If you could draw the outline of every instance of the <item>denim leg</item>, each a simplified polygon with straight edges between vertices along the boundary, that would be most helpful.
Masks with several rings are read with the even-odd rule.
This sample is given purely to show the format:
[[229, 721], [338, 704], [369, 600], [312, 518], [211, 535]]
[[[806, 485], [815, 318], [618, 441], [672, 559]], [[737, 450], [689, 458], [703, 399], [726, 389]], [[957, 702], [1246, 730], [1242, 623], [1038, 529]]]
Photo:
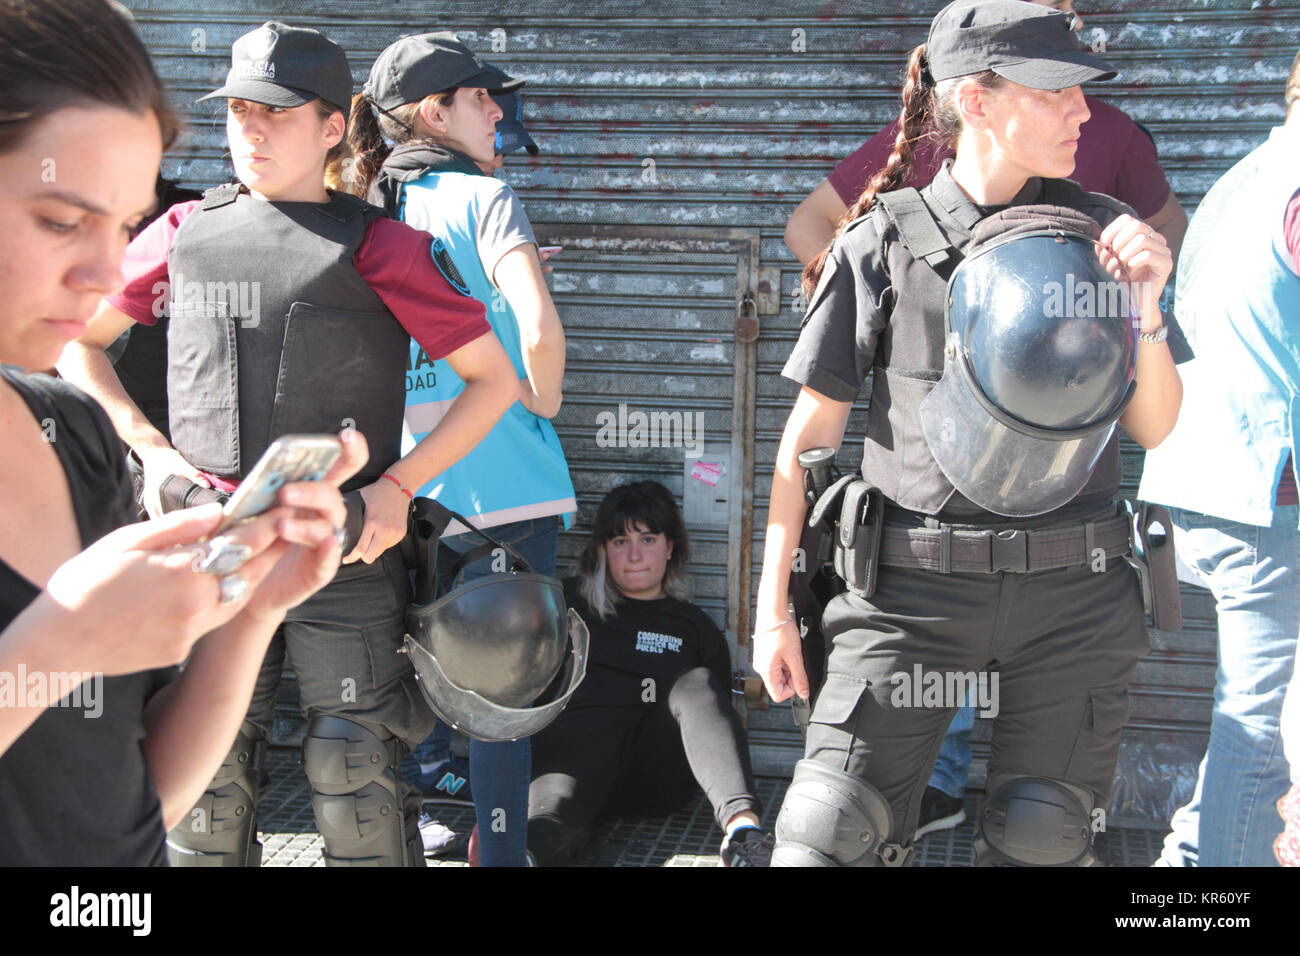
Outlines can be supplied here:
[[[476, 811], [481, 866], [525, 866], [529, 783], [531, 776], [531, 742], [527, 739], [509, 742], [492, 743], [471, 739], [469, 756], [470, 778]], [[490, 528], [489, 532], [494, 538], [510, 545], [528, 560], [536, 573], [554, 576], [558, 549], [558, 526], [556, 517], [548, 517]], [[473, 532], [441, 539], [439, 551], [439, 568], [449, 568], [456, 558], [481, 543], [482, 539]], [[467, 565], [460, 580], [464, 582], [493, 573], [491, 555]]]
[[1300, 635], [1300, 535], [1297, 531], [1297, 507], [1277, 507], [1271, 528], [1255, 527], [1188, 512], [1174, 511], [1176, 543], [1187, 565], [1200, 574], [1216, 598], [1219, 629], [1218, 665], [1210, 739], [1192, 801], [1176, 813], [1160, 861], [1169, 865], [1238, 866], [1276, 866], [1271, 845], [1283, 828], [1275, 804], [1289, 787], [1289, 767], [1283, 752], [1281, 725], [1282, 706], [1295, 665], [1297, 640]]
[[946, 733], [929, 781], [929, 786], [937, 788], [949, 796], [961, 799], [964, 795], [971, 760], [970, 737], [974, 725], [975, 713], [974, 707], [970, 706], [968, 697], [968, 705], [958, 709]]

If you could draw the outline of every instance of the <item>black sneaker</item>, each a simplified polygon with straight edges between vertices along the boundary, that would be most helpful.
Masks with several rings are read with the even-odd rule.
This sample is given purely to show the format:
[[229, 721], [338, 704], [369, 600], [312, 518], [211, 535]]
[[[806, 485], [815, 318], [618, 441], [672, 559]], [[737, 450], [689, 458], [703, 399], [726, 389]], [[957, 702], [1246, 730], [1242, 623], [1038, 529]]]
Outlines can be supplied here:
[[773, 836], [754, 827], [743, 827], [733, 831], [732, 835], [724, 839], [720, 852], [723, 867], [769, 867], [774, 843]]
[[962, 799], [953, 797], [934, 787], [927, 785], [921, 801], [919, 822], [914, 838], [918, 840], [929, 833], [954, 828], [966, 820]]

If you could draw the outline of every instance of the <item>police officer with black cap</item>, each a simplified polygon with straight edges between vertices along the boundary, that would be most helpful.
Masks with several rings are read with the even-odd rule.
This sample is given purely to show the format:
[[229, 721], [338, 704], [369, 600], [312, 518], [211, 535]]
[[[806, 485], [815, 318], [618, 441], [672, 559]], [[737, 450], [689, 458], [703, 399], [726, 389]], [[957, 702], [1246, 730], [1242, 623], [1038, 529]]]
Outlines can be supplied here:
[[[808, 266], [809, 310], [784, 375], [803, 386], [786, 427], [776, 463], [754, 640], [754, 665], [776, 701], [814, 692], [805, 750], [779, 815], [773, 865], [902, 865], [909, 860], [921, 797], [945, 729], [975, 681], [996, 724], [976, 863], [984, 865], [1090, 865], [1093, 810], [1107, 806], [1133, 670], [1148, 648], [1138, 576], [1129, 565], [1129, 521], [1112, 502], [1120, 480], [1116, 422], [1147, 448], [1160, 443], [1175, 421], [1182, 392], [1157, 299], [1173, 264], [1164, 241], [1120, 203], [1069, 182], [1080, 127], [1089, 114], [1078, 84], [1115, 75], [1109, 64], [1077, 47], [1065, 14], [1014, 0], [957, 0], [934, 17], [926, 44], [912, 51], [903, 92], [902, 131], [891, 160], [849, 211], [832, 246]], [[806, 660], [788, 606], [788, 583], [806, 509], [800, 453], [819, 446], [838, 447], [854, 400], [869, 373], [873, 380], [861, 480], [844, 479], [818, 508], [835, 537], [834, 564], [846, 588], [824, 608], [825, 659]], [[929, 121], [956, 143], [957, 155], [922, 192], [901, 189], [917, 136]], [[820, 688], [810, 688], [805, 665], [826, 674]]]
[[[427, 235], [390, 220], [364, 200], [326, 188], [326, 170], [341, 152], [353, 80], [344, 50], [319, 32], [272, 21], [236, 40], [226, 84], [208, 96], [227, 98], [227, 134], [239, 182], [209, 190], [201, 201], [175, 206], [134, 240], [126, 253], [126, 289], [102, 304], [83, 342], [83, 363], [65, 364], [107, 407], [120, 434], [140, 452], [148, 474], [162, 472], [170, 488], [189, 476], [225, 493], [237, 488], [269, 445], [284, 435], [355, 429], [367, 438], [371, 460], [344, 489], [350, 515], [344, 565], [325, 589], [291, 610], [266, 655], [244, 726], [209, 790], [168, 839], [172, 865], [213, 866], [256, 865], [260, 855], [256, 826], [259, 779], [281, 668], [287, 659], [297, 674], [301, 707], [308, 718], [302, 757], [329, 865], [423, 865], [417, 827], [420, 799], [396, 774], [401, 757], [430, 731], [434, 722], [401, 648], [411, 585], [397, 545], [406, 535], [413, 491], [443, 471], [480, 441], [519, 393], [513, 369], [486, 322], [482, 304], [452, 288], [432, 260]], [[170, 445], [131, 404], [93, 346], [110, 343], [133, 319], [148, 325], [161, 282], [169, 318], [167, 375]], [[445, 359], [467, 384], [429, 435], [402, 455], [403, 381], [412, 337], [433, 357]]]

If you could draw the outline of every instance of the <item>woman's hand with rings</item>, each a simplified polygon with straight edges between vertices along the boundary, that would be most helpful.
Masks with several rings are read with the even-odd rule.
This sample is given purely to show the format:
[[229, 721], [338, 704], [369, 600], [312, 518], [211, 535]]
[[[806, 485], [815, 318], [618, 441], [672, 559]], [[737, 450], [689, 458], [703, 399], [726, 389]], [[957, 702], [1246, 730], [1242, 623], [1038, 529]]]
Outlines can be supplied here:
[[[231, 594], [232, 584], [221, 583], [229, 576], [198, 572], [199, 566], [212, 552], [200, 539], [214, 530], [223, 516], [218, 504], [171, 513], [159, 519], [118, 529], [59, 567], [28, 611], [41, 620], [41, 628], [58, 647], [53, 652], [67, 668], [116, 675], [181, 663], [198, 637], [230, 620], [243, 608], [246, 598]], [[277, 544], [276, 516], [269, 513], [228, 532], [226, 548], [246, 557], [237, 574], [251, 588], [261, 583], [270, 568], [263, 558]]]
[[809, 697], [810, 689], [803, 661], [799, 628], [792, 619], [783, 620], [779, 617], [759, 615], [753, 641], [753, 669], [761, 677], [771, 699], [778, 703], [796, 694], [805, 700]]
[[1099, 254], [1102, 265], [1116, 281], [1138, 283], [1139, 299], [1134, 304], [1143, 316], [1159, 316], [1159, 298], [1173, 269], [1173, 258], [1164, 237], [1145, 223], [1129, 215], [1120, 215], [1101, 232]]
[[380, 478], [371, 484], [361, 488], [360, 493], [365, 503], [365, 520], [355, 548], [344, 559], [344, 563], [364, 562], [368, 564], [373, 563], [387, 550], [401, 541], [407, 533], [411, 499], [397, 484], [386, 478]]

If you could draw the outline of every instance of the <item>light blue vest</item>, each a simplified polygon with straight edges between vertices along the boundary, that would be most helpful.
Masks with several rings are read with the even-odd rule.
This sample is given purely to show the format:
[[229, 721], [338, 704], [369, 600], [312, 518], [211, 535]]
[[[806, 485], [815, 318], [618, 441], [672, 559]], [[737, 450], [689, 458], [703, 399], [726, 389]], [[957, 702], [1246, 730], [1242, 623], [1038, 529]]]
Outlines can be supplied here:
[[1300, 122], [1273, 129], [1268, 140], [1227, 172], [1204, 198], [1191, 223], [1178, 264], [1176, 313], [1197, 357], [1179, 367], [1185, 393], [1176, 427], [1160, 446], [1148, 452], [1139, 497], [1265, 528], [1271, 526], [1277, 485], [1288, 454], [1294, 454], [1300, 399], [1300, 279], [1289, 266], [1282, 224], [1289, 199], [1300, 187]]
[[[417, 493], [433, 498], [484, 528], [545, 516], [562, 515], [567, 529], [576, 510], [575, 494], [560, 442], [550, 421], [534, 415], [516, 401], [478, 446]], [[525, 377], [518, 322], [505, 297], [494, 287], [483, 268], [477, 251], [476, 230], [480, 208], [499, 190], [510, 188], [494, 178], [451, 171], [428, 173], [403, 187], [399, 217], [409, 225], [427, 232], [444, 245], [471, 294], [486, 304], [487, 318], [513, 364], [517, 377]], [[465, 384], [444, 360], [433, 361], [412, 340], [410, 368], [406, 377], [404, 454], [436, 425]], [[464, 530], [454, 523], [448, 533]]]

